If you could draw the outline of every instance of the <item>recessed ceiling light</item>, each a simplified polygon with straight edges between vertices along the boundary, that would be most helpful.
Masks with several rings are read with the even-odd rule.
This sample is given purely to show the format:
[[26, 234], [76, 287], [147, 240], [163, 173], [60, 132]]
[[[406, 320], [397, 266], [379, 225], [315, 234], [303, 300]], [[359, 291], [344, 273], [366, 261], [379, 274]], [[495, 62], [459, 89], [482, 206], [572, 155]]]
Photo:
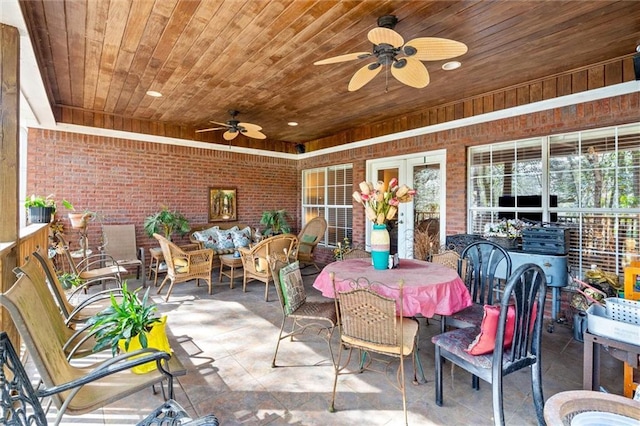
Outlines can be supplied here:
[[156, 91], [150, 90], [146, 92], [147, 95], [158, 98], [163, 96], [162, 93]]
[[445, 70], [453, 70], [459, 68], [461, 65], [461, 63], [457, 61], [450, 61], [452, 62], [448, 62], [442, 65], [442, 69]]
[[299, 123], [294, 121], [291, 121], [287, 123], [288, 125], [293, 127], [298, 126]]

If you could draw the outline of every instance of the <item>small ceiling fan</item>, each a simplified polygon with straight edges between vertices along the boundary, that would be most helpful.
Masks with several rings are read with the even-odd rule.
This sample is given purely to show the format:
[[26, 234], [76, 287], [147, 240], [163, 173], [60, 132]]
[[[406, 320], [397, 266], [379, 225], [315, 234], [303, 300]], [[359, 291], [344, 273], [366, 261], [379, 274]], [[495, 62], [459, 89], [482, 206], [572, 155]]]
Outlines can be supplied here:
[[223, 138], [228, 141], [232, 140], [237, 137], [241, 133], [248, 137], [256, 139], [266, 139], [266, 135], [261, 132], [262, 127], [254, 124], [243, 122], [239, 122], [236, 118], [240, 111], [235, 110], [228, 110], [229, 114], [231, 115], [231, 119], [224, 123], [214, 121], [210, 121], [210, 123], [220, 126], [211, 128], [196, 130], [196, 133], [219, 130], [226, 130], [223, 135]]
[[378, 18], [377, 22], [378, 27], [370, 30], [367, 36], [369, 41], [373, 43], [372, 52], [356, 52], [329, 58], [315, 62], [314, 65], [320, 65], [338, 63], [358, 59], [374, 58], [375, 62], [369, 63], [357, 71], [351, 79], [348, 87], [348, 91], [356, 91], [373, 79], [386, 64], [390, 67], [392, 75], [402, 83], [415, 88], [422, 88], [427, 86], [430, 81], [429, 73], [421, 61], [433, 61], [449, 59], [466, 53], [468, 49], [464, 43], [448, 39], [431, 37], [422, 37], [413, 39], [405, 44], [402, 36], [393, 29], [399, 20], [393, 15], [386, 15]]

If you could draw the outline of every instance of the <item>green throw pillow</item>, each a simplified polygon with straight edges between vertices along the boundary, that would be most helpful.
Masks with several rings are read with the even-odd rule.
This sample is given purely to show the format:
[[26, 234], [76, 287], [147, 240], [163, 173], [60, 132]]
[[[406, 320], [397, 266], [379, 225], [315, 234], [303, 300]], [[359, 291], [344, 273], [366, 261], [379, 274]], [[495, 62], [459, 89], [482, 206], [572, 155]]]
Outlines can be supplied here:
[[307, 254], [311, 252], [311, 249], [310, 244], [312, 244], [316, 241], [317, 237], [312, 235], [306, 235], [306, 234], [302, 236], [301, 241], [302, 243], [306, 243], [300, 245], [298, 250], [299, 252]]
[[283, 267], [280, 271], [280, 283], [285, 306], [285, 314], [289, 315], [301, 306], [306, 301], [306, 295], [302, 278], [299, 267], [299, 263], [297, 261]]

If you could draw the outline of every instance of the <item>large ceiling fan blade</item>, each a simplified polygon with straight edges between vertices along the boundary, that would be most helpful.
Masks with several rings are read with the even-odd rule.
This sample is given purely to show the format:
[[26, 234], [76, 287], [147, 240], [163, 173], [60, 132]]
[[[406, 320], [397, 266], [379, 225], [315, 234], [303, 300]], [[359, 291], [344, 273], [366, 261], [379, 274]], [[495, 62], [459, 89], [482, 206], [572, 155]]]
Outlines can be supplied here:
[[226, 126], [224, 127], [222, 128], [229, 128], [229, 124], [228, 123], [224, 123], [213, 121], [209, 121], [210, 123], [215, 124], [221, 126]]
[[[429, 37], [415, 38], [406, 43], [404, 50], [407, 55], [413, 58], [425, 61], [433, 61], [449, 59], [464, 54], [468, 51], [468, 47], [463, 43], [453, 40], [443, 38]], [[412, 53], [411, 48], [415, 49], [415, 53]]]
[[236, 130], [237, 131], [232, 130], [228, 130], [223, 134], [223, 138], [228, 141], [235, 139], [238, 135], [240, 133]]
[[394, 77], [401, 82], [409, 86], [416, 88], [422, 88], [427, 86], [430, 82], [430, 78], [426, 67], [419, 60], [409, 57], [403, 58], [391, 66], [391, 72]]
[[237, 124], [241, 127], [244, 127], [245, 129], [250, 130], [258, 131], [262, 130], [262, 127], [258, 125], [253, 124], [249, 123], [241, 122]]
[[245, 136], [256, 139], [266, 139], [266, 135], [261, 132], [258, 130], [246, 128], [246, 130], [242, 132]]
[[370, 81], [381, 71], [382, 67], [379, 65], [372, 69], [371, 66], [377, 63], [373, 63], [364, 66], [357, 71], [353, 76], [349, 83], [348, 87], [348, 91], [356, 91], [362, 87]]
[[355, 52], [325, 59], [314, 62], [314, 65], [319, 65], [330, 64], [348, 61], [358, 59], [365, 57], [371, 56], [371, 52]]
[[216, 127], [214, 128], [201, 129], [194, 131], [197, 133], [211, 131], [219, 130], [224, 129], [228, 129], [228, 127]]
[[402, 36], [394, 30], [387, 28], [382, 27], [378, 27], [369, 31], [368, 36], [369, 41], [376, 45], [383, 44], [388, 44], [396, 48], [400, 47], [404, 44], [404, 40]]

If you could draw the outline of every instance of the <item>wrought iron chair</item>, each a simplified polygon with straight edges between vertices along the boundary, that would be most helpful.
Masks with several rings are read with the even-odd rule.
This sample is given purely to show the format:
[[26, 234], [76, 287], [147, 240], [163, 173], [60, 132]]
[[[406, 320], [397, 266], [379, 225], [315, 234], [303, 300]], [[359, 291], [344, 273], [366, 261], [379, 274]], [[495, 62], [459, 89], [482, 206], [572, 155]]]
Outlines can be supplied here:
[[342, 260], [344, 260], [362, 258], [364, 259], [371, 258], [371, 253], [363, 249], [359, 248], [354, 248], [342, 254]]
[[[335, 276], [331, 272], [330, 277], [334, 290], [341, 344], [350, 350], [345, 364], [341, 366], [342, 350], [335, 365], [335, 374], [331, 401], [329, 411], [334, 412], [337, 383], [339, 375], [359, 373], [366, 369], [386, 374], [386, 369], [378, 370], [372, 368], [374, 360], [389, 364], [396, 357], [399, 361], [395, 387], [401, 392], [406, 425], [407, 417], [404, 366], [404, 358], [413, 354], [414, 383], [417, 383], [416, 364], [420, 362], [418, 355], [418, 323], [416, 318], [403, 318], [403, 282], [401, 281], [397, 289], [398, 299], [381, 296], [374, 289], [378, 286], [390, 287], [384, 283], [370, 282], [365, 277], [347, 281], [351, 290], [345, 291], [337, 291]], [[356, 371], [345, 371], [349, 365], [354, 348], [360, 351], [360, 369]], [[371, 354], [385, 355], [384, 359]]]
[[240, 248], [239, 250], [243, 263], [243, 269], [244, 273], [243, 282], [243, 292], [246, 292], [246, 285], [248, 281], [257, 280], [265, 283], [265, 301], [268, 301], [269, 284], [273, 279], [266, 256], [275, 253], [279, 254], [281, 253], [285, 254], [290, 258], [295, 256], [294, 250], [297, 243], [297, 237], [292, 234], [282, 234], [264, 239], [257, 244], [250, 248]]
[[[5, 332], [0, 332], [0, 370], [5, 373], [0, 375], [0, 411], [3, 415], [4, 424], [11, 426], [44, 426], [48, 424], [46, 413], [40, 401], [48, 392], [40, 390], [36, 391], [31, 383], [31, 379], [26, 372], [14, 347]], [[205, 425], [218, 426], [218, 419], [211, 415], [194, 420], [190, 419], [184, 409], [175, 400], [168, 400], [145, 418], [138, 426], [149, 425], [171, 425], [194, 426]], [[77, 379], [77, 386], [81, 386], [80, 379]]]
[[[540, 360], [544, 310], [547, 289], [545, 274], [540, 267], [534, 264], [525, 264], [518, 268], [508, 280], [501, 299], [493, 352], [481, 355], [472, 355], [467, 352], [476, 339], [479, 332], [491, 334], [491, 330], [482, 330], [478, 327], [461, 328], [432, 337], [432, 341], [435, 345], [436, 387], [436, 405], [443, 406], [443, 379], [442, 362], [446, 359], [470, 372], [474, 378], [478, 377], [492, 384], [494, 424], [504, 425], [502, 377], [523, 368], [530, 366], [533, 397], [539, 424], [544, 425], [543, 413], [544, 405], [542, 386], [542, 374]], [[513, 332], [510, 347], [504, 348], [511, 330]], [[509, 315], [514, 318], [511, 323], [508, 319]]]
[[[116, 264], [124, 268], [136, 267], [136, 279], [142, 278], [142, 286], [146, 287], [145, 264], [144, 248], [136, 246], [136, 240], [135, 227], [132, 223], [122, 225], [102, 225], [103, 243], [102, 248], [105, 254], [106, 254], [115, 260]], [[107, 266], [112, 266], [107, 262]]]
[[[332, 365], [335, 363], [331, 343], [331, 339], [334, 329], [337, 324], [337, 317], [334, 302], [330, 300], [316, 302], [307, 300], [303, 282], [298, 262], [289, 263], [288, 255], [276, 253], [268, 255], [268, 259], [272, 276], [282, 311], [282, 322], [271, 367], [277, 367], [276, 360], [281, 340], [288, 338], [292, 339], [302, 335], [310, 329], [321, 336], [327, 342]], [[289, 332], [284, 331], [287, 319], [292, 320], [291, 328]]]
[[198, 286], [200, 278], [208, 284], [208, 294], [212, 294], [212, 280], [211, 273], [214, 254], [213, 249], [201, 249], [189, 251], [185, 251], [164, 237], [158, 234], [152, 234], [159, 241], [167, 268], [167, 272], [166, 276], [159, 286], [157, 293], [159, 294], [168, 280], [170, 284], [165, 300], [168, 301], [175, 284], [190, 281], [195, 279]]
[[[169, 367], [170, 353], [149, 348], [123, 354], [100, 363], [77, 368], [68, 361], [57, 336], [57, 330], [52, 315], [45, 315], [49, 311], [36, 286], [27, 274], [21, 274], [14, 285], [0, 296], [0, 303], [9, 313], [22, 339], [41, 378], [43, 385], [38, 392], [39, 396], [51, 398], [58, 411], [54, 424], [59, 424], [63, 414], [78, 415], [87, 413], [132, 394], [140, 390], [167, 381], [168, 397], [173, 399], [173, 381], [175, 374]], [[132, 367], [148, 362], [156, 362], [157, 370], [144, 374], [136, 374], [131, 371]]]
[[323, 217], [317, 216], [312, 219], [308, 222], [306, 224], [297, 236], [298, 242], [296, 249], [297, 260], [302, 263], [307, 264], [311, 264], [319, 271], [321, 271], [314, 258], [314, 252], [319, 242], [323, 238], [327, 228], [327, 222]]

